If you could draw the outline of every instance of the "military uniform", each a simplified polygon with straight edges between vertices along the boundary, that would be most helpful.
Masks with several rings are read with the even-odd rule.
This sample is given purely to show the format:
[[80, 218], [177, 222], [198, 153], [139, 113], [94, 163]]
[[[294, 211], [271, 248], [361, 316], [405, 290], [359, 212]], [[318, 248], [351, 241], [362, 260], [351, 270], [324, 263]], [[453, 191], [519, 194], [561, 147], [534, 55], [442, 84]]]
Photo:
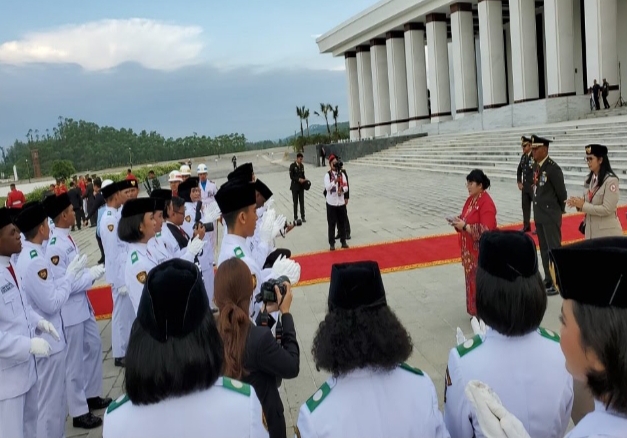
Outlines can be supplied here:
[[[531, 208], [533, 200], [533, 186], [534, 182], [533, 178], [534, 174], [533, 171], [534, 161], [530, 151], [528, 154], [522, 153], [520, 161], [517, 170], [517, 182], [522, 185], [521, 196], [522, 200], [523, 222], [523, 231], [530, 231]], [[522, 141], [523, 145], [530, 142], [530, 138], [522, 137]]]
[[559, 345], [559, 336], [554, 332], [540, 328], [535, 332], [519, 337], [507, 337], [491, 329], [483, 336], [478, 335], [451, 350], [445, 378], [444, 420], [451, 436], [458, 438], [484, 437], [474, 409], [465, 394], [466, 385], [472, 380], [479, 380], [489, 385], [499, 396], [505, 407], [521, 421], [532, 437], [562, 438], [568, 428], [573, 401], [573, 381], [566, 369], [564, 356]]
[[157, 232], [154, 237], [149, 240], [147, 246], [148, 251], [152, 254], [153, 258], [158, 262], [156, 263], [161, 263], [172, 258], [166, 242], [163, 236], [162, 232]]
[[[534, 216], [545, 278], [545, 285], [551, 294], [556, 294], [553, 283], [549, 275], [549, 263], [548, 250], [561, 247], [561, 234], [562, 216], [565, 212], [565, 202], [567, 198], [567, 193], [561, 168], [547, 155], [543, 161], [534, 163]], [[547, 148], [550, 141], [532, 135], [532, 148], [545, 146]]]
[[591, 413], [585, 416], [565, 438], [609, 437], [616, 438], [620, 438], [627, 437], [627, 418], [618, 414], [613, 413], [607, 410], [601, 402], [595, 400], [595, 410]]
[[356, 370], [337, 378], [331, 377], [301, 406], [298, 417], [296, 436], [304, 438], [345, 437], [401, 437], [442, 438], [450, 436], [444, 424], [438, 405], [436, 390], [430, 378], [420, 370], [404, 364], [389, 372], [365, 369]]
[[125, 283], [128, 289], [128, 296], [132, 304], [134, 313], [136, 316], [139, 305], [139, 303], [146, 279], [151, 269], [158, 265], [158, 262], [147, 249], [147, 244], [137, 242], [128, 244], [128, 250], [127, 259], [125, 263], [124, 275]]

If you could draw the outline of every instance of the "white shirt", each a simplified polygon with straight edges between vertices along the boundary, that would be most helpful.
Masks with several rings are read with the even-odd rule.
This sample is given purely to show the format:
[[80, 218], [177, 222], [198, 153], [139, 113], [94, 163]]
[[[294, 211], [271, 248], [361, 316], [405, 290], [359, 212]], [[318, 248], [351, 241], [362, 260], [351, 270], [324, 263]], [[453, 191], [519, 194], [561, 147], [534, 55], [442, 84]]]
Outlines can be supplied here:
[[149, 405], [134, 405], [125, 394], [110, 405], [104, 417], [103, 438], [174, 438], [195, 438], [202, 437], [223, 438], [268, 438], [268, 431], [263, 427], [261, 406], [254, 389], [249, 385], [229, 378], [219, 378], [211, 388], [179, 397], [170, 397], [158, 403]]
[[420, 370], [404, 365], [389, 372], [375, 371], [368, 369], [356, 370], [346, 375], [335, 378], [331, 377], [300, 409], [297, 424], [301, 438], [352, 437], [385, 438], [399, 437], [444, 438], [449, 437], [440, 412], [435, 388], [430, 378]]
[[203, 187], [203, 182], [199, 181], [199, 187], [201, 191], [201, 201], [205, 204], [209, 204], [215, 200], [215, 195], [217, 192], [217, 188], [216, 183], [212, 181], [207, 179]]
[[119, 239], [118, 234], [118, 226], [120, 218], [120, 211], [110, 206], [106, 206], [100, 221], [99, 229], [105, 256], [105, 281], [111, 285], [113, 289], [117, 289], [125, 285], [125, 279], [124, 268], [126, 263], [128, 247], [127, 243]]
[[172, 256], [168, 248], [165, 240], [162, 236], [162, 232], [157, 232], [154, 237], [149, 240], [147, 246], [148, 250], [152, 255], [157, 262], [159, 264], [172, 258]]
[[521, 337], [507, 337], [489, 328], [485, 336], [476, 336], [450, 351], [447, 372], [445, 379], [445, 401], [444, 418], [448, 429], [452, 436], [457, 438], [484, 437], [478, 422], [474, 409], [465, 396], [465, 387], [470, 380], [478, 380], [486, 383], [498, 394], [506, 409], [519, 419], [532, 437], [553, 438], [563, 438], [568, 427], [573, 403], [573, 386], [572, 377], [565, 369], [565, 359], [559, 345], [559, 336], [553, 332], [543, 329]]
[[622, 416], [607, 410], [603, 404], [595, 400], [595, 410], [584, 417], [565, 438], [585, 438], [589, 437], [618, 438], [627, 438], [627, 416]]
[[148, 250], [146, 243], [130, 243], [128, 246], [128, 254], [124, 269], [125, 275], [124, 279], [128, 290], [128, 294], [134, 308], [135, 314], [137, 314], [139, 303], [148, 274], [154, 267], [158, 265], [157, 261]]
[[258, 266], [263, 267], [268, 256], [274, 249], [274, 244], [270, 247], [260, 240], [260, 230], [263, 220], [263, 216], [266, 210], [265, 205], [256, 210], [257, 218], [254, 235], [246, 239], [247, 244], [249, 247], [251, 255], [255, 260]]
[[334, 206], [345, 206], [344, 193], [348, 192], [348, 184], [346, 176], [340, 172], [341, 178], [341, 182], [338, 178], [338, 173], [334, 171], [329, 171], [325, 173], [324, 180], [324, 185], [327, 192], [326, 199], [327, 204]]

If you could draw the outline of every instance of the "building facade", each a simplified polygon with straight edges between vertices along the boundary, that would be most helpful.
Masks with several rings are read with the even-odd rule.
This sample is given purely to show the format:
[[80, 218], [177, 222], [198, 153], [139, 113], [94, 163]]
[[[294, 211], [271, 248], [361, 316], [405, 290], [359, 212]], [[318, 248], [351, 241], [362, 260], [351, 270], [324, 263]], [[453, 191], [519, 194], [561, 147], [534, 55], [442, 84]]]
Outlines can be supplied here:
[[618, 100], [620, 84], [627, 79], [627, 72], [620, 68], [627, 60], [627, 0], [483, 0], [462, 2], [446, 0], [383, 0], [323, 35], [316, 41], [321, 52], [345, 57], [351, 139], [389, 135], [405, 131], [447, 132], [490, 129], [548, 123], [576, 118], [590, 111], [589, 90], [595, 79], [600, 84], [606, 79], [611, 90], [608, 100], [613, 107]]

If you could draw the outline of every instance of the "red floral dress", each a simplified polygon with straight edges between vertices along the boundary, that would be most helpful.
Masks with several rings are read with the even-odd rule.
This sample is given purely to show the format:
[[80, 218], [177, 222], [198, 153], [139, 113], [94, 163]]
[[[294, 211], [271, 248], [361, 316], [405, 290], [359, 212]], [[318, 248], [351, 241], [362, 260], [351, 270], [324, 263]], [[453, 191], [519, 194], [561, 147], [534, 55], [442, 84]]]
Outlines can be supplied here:
[[476, 273], [478, 264], [479, 246], [479, 242], [481, 235], [485, 232], [497, 229], [496, 216], [496, 208], [494, 203], [490, 196], [487, 192], [483, 192], [475, 197], [469, 197], [464, 205], [460, 218], [467, 224], [466, 231], [459, 231], [459, 239], [461, 251], [461, 259], [464, 269], [466, 284], [466, 294], [467, 312], [469, 315], [476, 316]]

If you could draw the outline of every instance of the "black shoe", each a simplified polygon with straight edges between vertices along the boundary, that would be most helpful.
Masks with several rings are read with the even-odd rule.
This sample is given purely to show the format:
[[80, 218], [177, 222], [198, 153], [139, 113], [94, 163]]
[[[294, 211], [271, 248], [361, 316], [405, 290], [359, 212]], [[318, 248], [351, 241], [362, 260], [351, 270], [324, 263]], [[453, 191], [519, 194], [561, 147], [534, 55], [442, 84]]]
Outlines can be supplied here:
[[114, 364], [116, 367], [120, 367], [124, 368], [125, 366], [125, 358], [123, 357], [121, 358], [115, 358], [114, 360]]
[[74, 230], [75, 232], [75, 228], [73, 225], [71, 228], [72, 233]]
[[92, 398], [88, 398], [87, 401], [88, 406], [90, 410], [95, 410], [104, 409], [108, 407], [112, 401], [112, 399], [110, 398], [94, 397]]
[[335, 237], [336, 240], [340, 240], [340, 237], [339, 232]]
[[555, 288], [554, 286], [551, 286], [547, 288], [546, 291], [547, 296], [554, 296], [559, 294], [559, 293]]
[[103, 422], [101, 418], [95, 415], [90, 412], [85, 414], [78, 417], [73, 417], [73, 427], [78, 428], [89, 429], [93, 429], [101, 426]]
[[104, 259], [101, 258], [97, 263], [98, 264], [104, 264]]
[[525, 232], [530, 232], [531, 230], [530, 226], [525, 226], [519, 230], [521, 231], [519, 232], [527, 233]]
[[302, 223], [306, 223], [307, 222], [305, 218], [303, 216], [302, 221]]
[[346, 239], [348, 240], [352, 239], [351, 238], [350, 234], [346, 236]]
[[344, 242], [341, 244], [341, 248], [344, 249], [348, 249], [349, 247], [346, 242]]
[[335, 245], [333, 244], [331, 245], [330, 246], [330, 251], [335, 251]]

